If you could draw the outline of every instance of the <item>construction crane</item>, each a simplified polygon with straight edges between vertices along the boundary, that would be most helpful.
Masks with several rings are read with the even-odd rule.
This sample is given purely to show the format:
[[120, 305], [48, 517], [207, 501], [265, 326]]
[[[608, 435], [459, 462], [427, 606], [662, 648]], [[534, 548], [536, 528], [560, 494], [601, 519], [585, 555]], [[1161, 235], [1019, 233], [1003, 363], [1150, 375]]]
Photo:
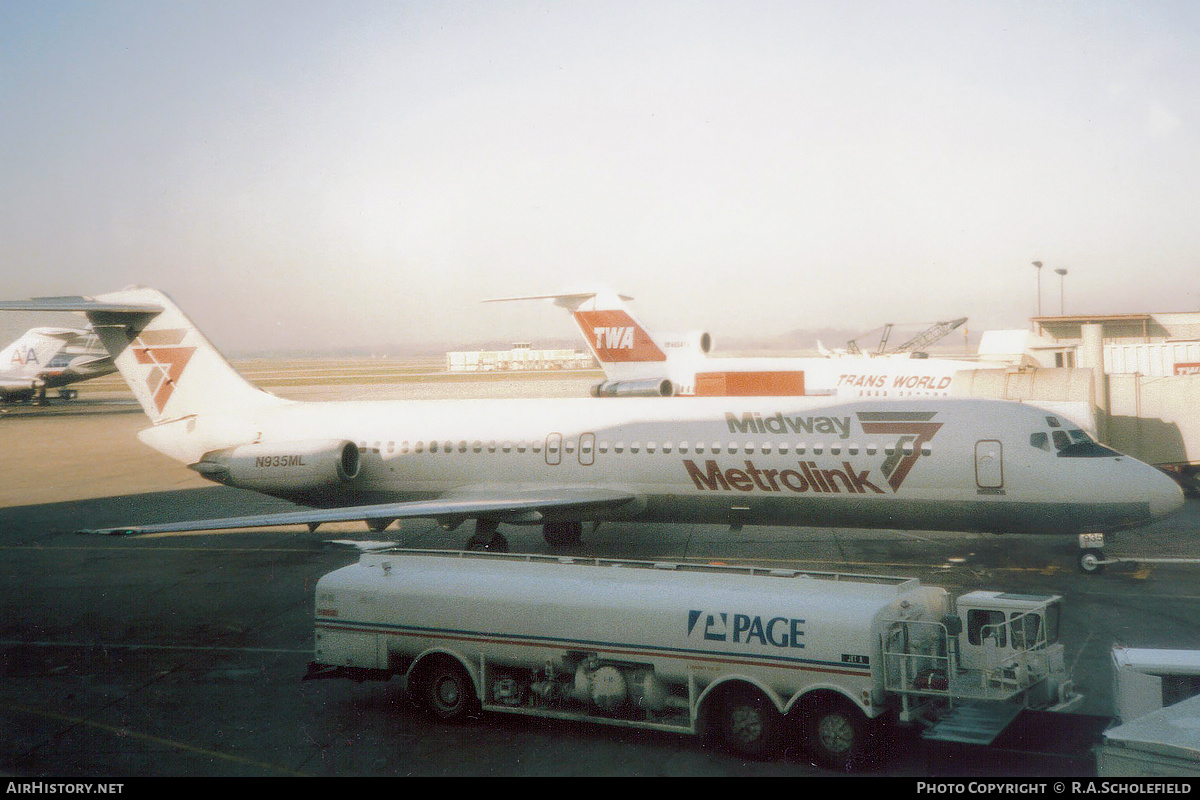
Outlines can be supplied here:
[[886, 352], [893, 353], [911, 352], [925, 347], [932, 344], [967, 322], [967, 316], [953, 320], [936, 323], [898, 347]]
[[[902, 344], [889, 350], [887, 344], [893, 326], [890, 322], [884, 325], [876, 355], [895, 354], [916, 351], [937, 341], [967, 322], [967, 316], [953, 320], [937, 322]], [[854, 354], [862, 353], [854, 339], [847, 342], [847, 352]]]

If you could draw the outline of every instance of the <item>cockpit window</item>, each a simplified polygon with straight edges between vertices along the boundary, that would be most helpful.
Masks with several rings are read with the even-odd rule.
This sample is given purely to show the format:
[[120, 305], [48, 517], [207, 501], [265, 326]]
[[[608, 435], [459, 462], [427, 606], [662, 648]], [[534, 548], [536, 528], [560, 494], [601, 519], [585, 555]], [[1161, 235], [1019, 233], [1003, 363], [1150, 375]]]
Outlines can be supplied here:
[[1058, 453], [1058, 457], [1119, 457], [1121, 454], [1109, 448], [1092, 441], [1073, 443], [1060, 449]]
[[[1055, 443], [1059, 457], [1115, 457], [1121, 454], [1096, 442], [1082, 430], [1072, 429], [1065, 433], [1058, 431], [1053, 432]], [[1059, 435], [1063, 436], [1063, 443], [1060, 443]]]
[[[1119, 457], [1119, 453], [1094, 441], [1087, 433], [1080, 429], [1058, 430], [1048, 432], [1036, 432], [1030, 435], [1029, 443], [1033, 447], [1051, 452], [1050, 442], [1053, 446], [1059, 457]], [[1048, 417], [1048, 422], [1055, 419]]]

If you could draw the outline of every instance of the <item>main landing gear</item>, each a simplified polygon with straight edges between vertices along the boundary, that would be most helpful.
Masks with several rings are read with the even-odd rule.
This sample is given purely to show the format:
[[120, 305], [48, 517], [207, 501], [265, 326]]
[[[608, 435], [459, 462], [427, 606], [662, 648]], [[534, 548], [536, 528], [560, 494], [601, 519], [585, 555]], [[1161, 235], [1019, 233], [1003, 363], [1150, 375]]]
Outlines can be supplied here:
[[508, 543], [506, 537], [498, 532], [498, 520], [480, 518], [476, 520], [475, 532], [467, 542], [466, 549], [473, 551], [508, 552]]
[[[498, 520], [482, 519], [476, 521], [475, 532], [469, 539], [466, 546], [467, 550], [477, 551], [508, 552], [508, 543], [506, 537], [498, 531]], [[568, 547], [582, 544], [582, 523], [577, 521], [557, 521], [543, 524], [543, 538], [552, 547]]]

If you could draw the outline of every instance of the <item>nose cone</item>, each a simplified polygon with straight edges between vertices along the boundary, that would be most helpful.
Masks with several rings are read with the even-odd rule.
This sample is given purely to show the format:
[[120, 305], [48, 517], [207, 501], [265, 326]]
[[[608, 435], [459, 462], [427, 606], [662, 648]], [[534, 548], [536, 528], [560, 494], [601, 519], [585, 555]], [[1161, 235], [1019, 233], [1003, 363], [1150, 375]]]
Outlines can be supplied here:
[[1176, 512], [1182, 507], [1185, 501], [1184, 493], [1176, 481], [1159, 471], [1155, 469], [1147, 478], [1147, 494], [1149, 501], [1149, 506], [1152, 519], [1160, 519]]

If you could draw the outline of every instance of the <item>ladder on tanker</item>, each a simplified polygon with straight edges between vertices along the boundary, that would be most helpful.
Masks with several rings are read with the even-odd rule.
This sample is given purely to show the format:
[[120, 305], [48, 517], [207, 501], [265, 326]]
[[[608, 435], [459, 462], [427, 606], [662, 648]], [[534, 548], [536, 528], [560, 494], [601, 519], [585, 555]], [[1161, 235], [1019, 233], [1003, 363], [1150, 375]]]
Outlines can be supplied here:
[[974, 706], [976, 711], [962, 711], [962, 720], [976, 718], [976, 727], [989, 728], [981, 722], [989, 717], [989, 713], [977, 710], [1003, 705], [1020, 710], [1025, 704], [1021, 696], [1046, 677], [1034, 678], [1023, 666], [1028, 650], [1006, 653], [1003, 658], [991, 658], [986, 666], [969, 669], [962, 668], [955, 643], [957, 639], [947, 631], [945, 621], [885, 619], [892, 626], [882, 637], [883, 670], [885, 689], [901, 699], [900, 717], [906, 723], [924, 717], [931, 707], [944, 705], [951, 709]]
[[929, 741], [990, 746], [1023, 710], [1021, 706], [1011, 703], [999, 701], [972, 701], [954, 705], [947, 713], [922, 732], [922, 738]]

